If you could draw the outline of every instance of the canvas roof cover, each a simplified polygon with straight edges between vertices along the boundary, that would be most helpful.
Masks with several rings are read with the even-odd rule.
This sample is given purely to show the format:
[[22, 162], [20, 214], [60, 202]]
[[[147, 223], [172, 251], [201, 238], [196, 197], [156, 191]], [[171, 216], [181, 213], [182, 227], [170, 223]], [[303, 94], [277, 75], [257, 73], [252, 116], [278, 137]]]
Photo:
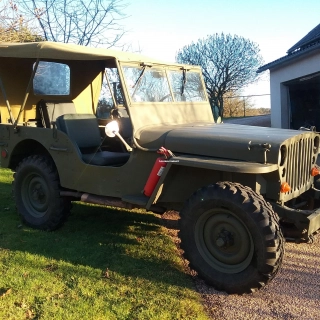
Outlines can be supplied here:
[[[116, 59], [123, 62], [140, 62], [156, 64], [169, 64], [158, 60], [143, 56], [143, 55], [115, 50], [99, 48], [94, 48], [80, 45], [43, 41], [45, 42], [21, 43], [0, 43], [0, 57], [25, 58], [55, 59], [68, 60], [97, 60]], [[172, 65], [179, 65], [172, 63], [168, 63]]]

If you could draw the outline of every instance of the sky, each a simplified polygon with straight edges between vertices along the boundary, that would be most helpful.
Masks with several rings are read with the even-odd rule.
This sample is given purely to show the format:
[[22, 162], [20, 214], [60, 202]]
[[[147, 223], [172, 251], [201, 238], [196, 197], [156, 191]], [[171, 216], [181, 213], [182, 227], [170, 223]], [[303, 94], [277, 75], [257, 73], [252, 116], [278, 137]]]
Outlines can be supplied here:
[[[121, 22], [127, 32], [122, 41], [132, 46], [132, 50], [137, 51], [144, 55], [170, 62], [174, 62], [177, 51], [186, 45], [212, 34], [222, 33], [241, 36], [257, 43], [265, 63], [268, 63], [286, 55], [286, 51], [320, 23], [320, 0], [267, 0], [223, 0], [191, 0], [123, 0], [122, 4], [127, 1], [128, 5], [123, 11], [128, 17]], [[243, 94], [251, 95], [270, 94], [270, 86], [267, 72], [257, 84], [244, 89]], [[257, 98], [252, 98], [257, 107], [270, 107], [269, 95]]]

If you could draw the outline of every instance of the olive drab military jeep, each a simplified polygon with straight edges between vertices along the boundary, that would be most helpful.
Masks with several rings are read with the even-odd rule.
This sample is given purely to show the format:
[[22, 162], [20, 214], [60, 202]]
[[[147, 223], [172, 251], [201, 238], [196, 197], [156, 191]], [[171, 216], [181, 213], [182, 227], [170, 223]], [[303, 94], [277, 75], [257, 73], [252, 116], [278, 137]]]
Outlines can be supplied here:
[[17, 209], [24, 223], [32, 227], [44, 230], [55, 230], [64, 223], [71, 209], [71, 200], [128, 208], [143, 208], [161, 214], [168, 210], [180, 211], [180, 238], [185, 257], [200, 277], [217, 289], [232, 293], [253, 292], [268, 283], [280, 269], [284, 253], [284, 237], [309, 242], [320, 227], [319, 192], [314, 186], [314, 176], [319, 173], [316, 164], [319, 148], [320, 135], [311, 131], [300, 131], [214, 123], [200, 68], [196, 66], [166, 63], [135, 54], [59, 43], [42, 42], [22, 44], [0, 43], [0, 111], [1, 115], [0, 134], [1, 166], [14, 170], [13, 192]]

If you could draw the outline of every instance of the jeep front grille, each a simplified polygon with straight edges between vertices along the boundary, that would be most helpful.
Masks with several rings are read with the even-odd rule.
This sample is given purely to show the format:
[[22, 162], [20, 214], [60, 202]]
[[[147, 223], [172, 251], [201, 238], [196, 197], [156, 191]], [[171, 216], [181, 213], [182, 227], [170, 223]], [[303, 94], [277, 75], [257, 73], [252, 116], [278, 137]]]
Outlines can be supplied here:
[[309, 189], [312, 183], [312, 178], [310, 174], [312, 164], [315, 160], [314, 147], [314, 140], [311, 135], [307, 135], [302, 138], [298, 140], [294, 139], [287, 147], [287, 162], [285, 168], [285, 172], [282, 172], [282, 176], [285, 180], [291, 186], [291, 191], [287, 192], [286, 195], [291, 195], [290, 198], [296, 197], [303, 192]]

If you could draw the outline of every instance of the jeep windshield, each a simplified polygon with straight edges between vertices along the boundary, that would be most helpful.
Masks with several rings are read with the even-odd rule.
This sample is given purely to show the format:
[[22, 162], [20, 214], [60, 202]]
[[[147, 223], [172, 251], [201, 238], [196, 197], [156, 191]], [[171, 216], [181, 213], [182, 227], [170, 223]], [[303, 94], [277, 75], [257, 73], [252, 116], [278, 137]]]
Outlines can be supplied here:
[[123, 65], [123, 71], [129, 95], [132, 102], [195, 102], [207, 101], [206, 97], [205, 90], [199, 70], [187, 70], [183, 68], [173, 69], [167, 66], [165, 67], [148, 65], [142, 64], [144, 65], [131, 66]]

